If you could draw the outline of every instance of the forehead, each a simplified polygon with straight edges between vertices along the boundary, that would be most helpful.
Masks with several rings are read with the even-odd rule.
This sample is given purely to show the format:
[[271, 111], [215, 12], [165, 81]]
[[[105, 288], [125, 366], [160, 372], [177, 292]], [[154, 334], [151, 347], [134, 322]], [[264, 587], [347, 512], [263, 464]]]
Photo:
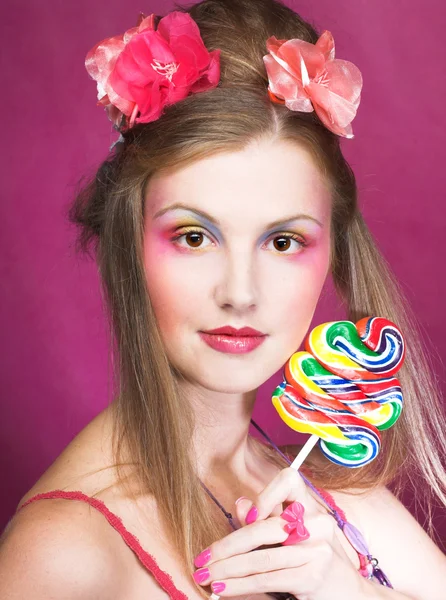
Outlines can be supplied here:
[[331, 205], [329, 188], [311, 156], [305, 149], [289, 142], [280, 141], [260, 141], [252, 144], [241, 151], [220, 153], [197, 161], [172, 173], [153, 177], [148, 186], [146, 196], [146, 216], [150, 217], [164, 208], [178, 202], [204, 210], [215, 216], [221, 222], [233, 222], [234, 218], [247, 219], [251, 221], [270, 221], [298, 211], [304, 212], [322, 221], [327, 218]]

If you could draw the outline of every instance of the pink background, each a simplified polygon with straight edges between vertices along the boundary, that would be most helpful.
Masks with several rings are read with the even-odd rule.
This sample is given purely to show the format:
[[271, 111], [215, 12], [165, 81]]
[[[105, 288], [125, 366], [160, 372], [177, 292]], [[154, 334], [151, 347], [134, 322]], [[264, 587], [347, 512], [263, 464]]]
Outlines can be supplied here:
[[[0, 330], [2, 334], [0, 452], [2, 491], [0, 502], [0, 531], [10, 517], [18, 501], [67, 444], [109, 401], [105, 329], [95, 265], [74, 255], [74, 233], [64, 216], [80, 175], [94, 170], [116, 136], [102, 110], [96, 106], [96, 87], [83, 68], [86, 52], [99, 40], [122, 32], [135, 24], [139, 11], [164, 15], [172, 6], [172, 2], [99, 0], [70, 2], [3, 1], [1, 41], [5, 43], [2, 71], [2, 188], [3, 194], [0, 239], [3, 308], [0, 314]], [[353, 61], [363, 73], [364, 83], [361, 106], [353, 124], [355, 140], [344, 140], [344, 150], [357, 176], [363, 213], [383, 252], [403, 286], [420, 321], [440, 383], [445, 388], [445, 368], [441, 361], [446, 351], [446, 321], [444, 315], [446, 278], [437, 274], [444, 271], [445, 241], [445, 101], [444, 4], [439, 0], [393, 0], [337, 0], [336, 4], [328, 0], [300, 0], [287, 3], [318, 27], [334, 33], [337, 57]], [[278, 441], [292, 442], [296, 435], [283, 425], [271, 405], [269, 394], [281, 380], [280, 372], [263, 386], [254, 415]], [[332, 294], [328, 293], [317, 310], [314, 323], [343, 317]], [[446, 540], [445, 510], [437, 511], [437, 522]]]

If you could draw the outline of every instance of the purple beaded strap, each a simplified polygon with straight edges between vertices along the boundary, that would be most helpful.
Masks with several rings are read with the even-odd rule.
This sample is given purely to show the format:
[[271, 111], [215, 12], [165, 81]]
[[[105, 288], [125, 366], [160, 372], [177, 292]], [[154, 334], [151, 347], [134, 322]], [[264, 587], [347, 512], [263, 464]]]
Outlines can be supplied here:
[[[335, 507], [329, 505], [326, 500], [312, 483], [299, 471], [298, 471], [307, 486], [311, 488], [316, 495], [323, 501], [335, 519], [339, 527], [347, 538], [356, 551], [366, 556], [370, 561], [373, 567], [371, 578], [375, 578], [381, 585], [388, 587], [393, 588], [388, 578], [378, 565], [378, 560], [371, 555], [366, 542], [362, 534], [354, 525], [343, 519]], [[251, 422], [254, 426], [276, 450], [284, 459], [290, 466], [293, 462], [281, 451], [273, 441], [260, 427], [252, 418]]]
[[[370, 554], [365, 540], [361, 533], [354, 525], [343, 519], [335, 507], [328, 504], [326, 500], [316, 487], [299, 471], [298, 472], [308, 487], [322, 500], [350, 543], [357, 552], [367, 557], [372, 566], [372, 572], [369, 579], [376, 579], [381, 585], [392, 588], [392, 586], [388, 578], [378, 565], [378, 560]], [[283, 458], [290, 466], [292, 462], [280, 449], [255, 421], [251, 418], [251, 423], [259, 432]], [[233, 529], [237, 529], [231, 513], [227, 512], [223, 506], [207, 487], [200, 481], [202, 486], [211, 498], [222, 511], [225, 515]], [[268, 595], [278, 600], [291, 600], [295, 597], [285, 593], [269, 593]]]
[[237, 528], [233, 520], [233, 517], [231, 513], [227, 512], [223, 506], [207, 487], [206, 487], [204, 483], [200, 481], [200, 482], [202, 486], [211, 498], [217, 505], [222, 511], [225, 515], [233, 529], [236, 530]]

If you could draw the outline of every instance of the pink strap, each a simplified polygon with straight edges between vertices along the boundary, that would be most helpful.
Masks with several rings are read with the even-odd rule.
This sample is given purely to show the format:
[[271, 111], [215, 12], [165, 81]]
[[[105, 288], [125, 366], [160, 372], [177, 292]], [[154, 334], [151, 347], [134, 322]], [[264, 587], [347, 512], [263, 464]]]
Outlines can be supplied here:
[[55, 499], [59, 498], [85, 501], [93, 507], [101, 512], [112, 526], [121, 536], [129, 547], [136, 555], [140, 561], [148, 571], [152, 573], [155, 579], [159, 584], [169, 595], [172, 600], [188, 600], [187, 596], [182, 592], [176, 588], [170, 575], [159, 568], [154, 558], [144, 550], [136, 537], [128, 531], [119, 517], [110, 511], [102, 501], [88, 496], [79, 491], [71, 491], [53, 490], [48, 492], [38, 494], [29, 499], [17, 509], [16, 513], [32, 502], [41, 499]]

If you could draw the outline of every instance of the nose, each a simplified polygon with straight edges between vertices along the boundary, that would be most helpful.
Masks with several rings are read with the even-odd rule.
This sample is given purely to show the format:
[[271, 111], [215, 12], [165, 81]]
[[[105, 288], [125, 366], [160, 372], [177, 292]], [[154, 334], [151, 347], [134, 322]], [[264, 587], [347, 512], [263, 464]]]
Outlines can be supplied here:
[[215, 294], [216, 300], [220, 307], [225, 308], [232, 308], [238, 312], [243, 312], [254, 308], [257, 303], [257, 282], [256, 267], [252, 255], [249, 251], [240, 249], [227, 254], [221, 280], [217, 283]]

